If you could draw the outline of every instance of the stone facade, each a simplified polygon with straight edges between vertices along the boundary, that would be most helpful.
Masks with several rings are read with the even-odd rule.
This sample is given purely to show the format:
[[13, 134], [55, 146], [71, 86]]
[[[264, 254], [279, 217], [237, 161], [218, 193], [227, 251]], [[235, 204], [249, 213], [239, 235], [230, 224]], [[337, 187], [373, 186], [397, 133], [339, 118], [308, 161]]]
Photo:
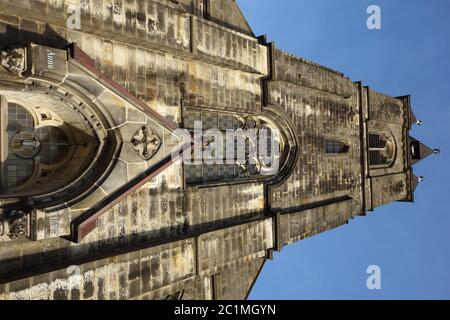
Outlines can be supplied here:
[[[256, 37], [233, 0], [26, 0], [14, 1], [0, 0], [0, 45], [3, 67], [0, 71], [0, 178], [0, 299], [246, 299], [267, 258], [283, 246], [346, 224], [352, 218], [394, 201], [412, 201], [418, 178], [413, 175], [412, 164], [431, 153], [430, 149], [408, 136], [414, 121], [409, 97], [389, 97], [348, 79], [341, 73], [282, 51], [263, 37]], [[242, 127], [266, 125], [281, 132], [282, 145], [279, 171], [267, 176], [250, 174], [248, 163], [188, 165], [181, 160], [188, 151], [177, 128], [193, 129], [195, 120], [202, 121], [203, 129], [232, 130]], [[65, 140], [46, 140], [32, 131], [48, 127], [64, 128]], [[80, 29], [68, 28], [67, 22], [80, 8]], [[174, 158], [171, 153], [179, 147], [180, 156]], [[44, 158], [44, 145], [52, 145]]]

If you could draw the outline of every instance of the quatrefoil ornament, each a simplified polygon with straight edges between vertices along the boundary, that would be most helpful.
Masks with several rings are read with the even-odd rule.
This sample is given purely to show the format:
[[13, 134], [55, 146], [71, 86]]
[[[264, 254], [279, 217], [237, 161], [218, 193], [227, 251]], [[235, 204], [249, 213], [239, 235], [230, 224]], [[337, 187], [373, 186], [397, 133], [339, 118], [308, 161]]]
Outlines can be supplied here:
[[143, 159], [147, 161], [154, 157], [154, 155], [158, 152], [160, 148], [162, 143], [161, 139], [157, 133], [153, 130], [146, 126], [142, 126], [133, 136], [131, 142], [134, 149]]

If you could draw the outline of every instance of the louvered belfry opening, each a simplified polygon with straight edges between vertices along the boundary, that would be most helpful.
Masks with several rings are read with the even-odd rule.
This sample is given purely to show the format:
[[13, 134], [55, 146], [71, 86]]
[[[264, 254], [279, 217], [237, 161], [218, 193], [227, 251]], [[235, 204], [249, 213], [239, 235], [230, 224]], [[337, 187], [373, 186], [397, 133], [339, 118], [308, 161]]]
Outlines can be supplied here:
[[383, 166], [388, 164], [389, 160], [386, 155], [387, 140], [385, 136], [377, 133], [369, 133], [369, 162], [370, 166]]

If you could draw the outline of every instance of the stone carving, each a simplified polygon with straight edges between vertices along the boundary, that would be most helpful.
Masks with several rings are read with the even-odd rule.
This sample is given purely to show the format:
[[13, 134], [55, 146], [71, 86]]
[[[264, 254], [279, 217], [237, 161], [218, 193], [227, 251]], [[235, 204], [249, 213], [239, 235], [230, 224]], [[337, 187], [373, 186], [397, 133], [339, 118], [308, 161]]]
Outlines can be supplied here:
[[113, 6], [113, 11], [115, 15], [120, 15], [122, 11], [122, 5], [120, 1], [119, 0], [115, 0]]
[[202, 149], [203, 151], [207, 150], [210, 146], [214, 145], [215, 141], [215, 137], [213, 136], [209, 137], [205, 137], [203, 140]]
[[256, 117], [252, 116], [249, 116], [243, 117], [239, 115], [235, 115], [234, 117], [237, 129], [249, 130], [252, 129], [258, 130], [261, 126], [261, 120]]
[[12, 211], [9, 216], [8, 221], [9, 230], [8, 233], [8, 237], [12, 240], [14, 240], [23, 239], [27, 237], [29, 232], [28, 227], [28, 216], [25, 212], [21, 211]]
[[153, 19], [149, 18], [147, 23], [148, 33], [152, 35], [156, 34], [158, 30], [159, 25], [158, 21], [157, 21]]
[[21, 47], [14, 46], [8, 48], [4, 51], [1, 52], [1, 63], [4, 68], [10, 72], [20, 75], [26, 70], [26, 49]]
[[254, 177], [260, 175], [261, 171], [261, 164], [259, 160], [255, 158], [251, 159], [247, 159], [244, 163], [236, 163], [238, 167], [237, 174], [238, 178], [250, 177]]
[[[236, 162], [237, 167], [236, 176], [241, 178], [248, 177], [256, 177], [262, 175], [271, 175], [276, 174], [277, 167], [272, 165], [279, 163], [283, 146], [282, 138], [274, 131], [274, 127], [262, 118], [257, 116], [253, 116], [249, 115], [245, 116], [235, 115], [234, 118], [235, 128], [240, 129], [244, 131], [245, 145], [245, 151], [244, 158]], [[265, 143], [266, 149], [261, 149], [260, 138], [269, 139], [270, 142]], [[272, 151], [275, 142], [279, 148]]]
[[245, 122], [245, 120], [244, 117], [237, 115], [234, 116], [234, 121], [236, 125], [237, 128], [240, 129], [244, 129], [246, 120]]
[[258, 118], [249, 116], [249, 117], [246, 118], [245, 129], [248, 130], [255, 129], [253, 130], [258, 130], [261, 126], [261, 122]]
[[153, 130], [146, 126], [141, 127], [134, 135], [131, 141], [132, 145], [135, 150], [143, 159], [147, 161], [151, 159], [159, 150], [162, 143], [161, 139], [157, 133]]

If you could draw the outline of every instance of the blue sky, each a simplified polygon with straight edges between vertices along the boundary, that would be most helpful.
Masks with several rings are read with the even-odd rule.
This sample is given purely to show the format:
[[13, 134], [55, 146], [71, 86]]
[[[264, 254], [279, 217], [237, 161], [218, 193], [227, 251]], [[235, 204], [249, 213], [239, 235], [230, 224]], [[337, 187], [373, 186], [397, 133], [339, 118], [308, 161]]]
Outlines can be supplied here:
[[[268, 261], [251, 295], [250, 299], [450, 299], [450, 224], [449, 195], [450, 175], [449, 164], [450, 74], [450, 1], [446, 0], [371, 0], [311, 0], [238, 0], [243, 12], [257, 35], [265, 34], [281, 49], [343, 72], [354, 81], [361, 80], [375, 90], [394, 96], [411, 94], [414, 113], [426, 124], [414, 128], [411, 134], [432, 147], [441, 147], [441, 156], [427, 159], [415, 167], [415, 174], [426, 176], [416, 192], [416, 204], [396, 203], [379, 209], [365, 217], [354, 219], [348, 225], [289, 246], [275, 256], [275, 261]], [[368, 31], [366, 9], [371, 4], [380, 5], [382, 12], [382, 30]], [[366, 270], [369, 265], [380, 265], [382, 274], [381, 281], [382, 289], [371, 291], [366, 288]]]

